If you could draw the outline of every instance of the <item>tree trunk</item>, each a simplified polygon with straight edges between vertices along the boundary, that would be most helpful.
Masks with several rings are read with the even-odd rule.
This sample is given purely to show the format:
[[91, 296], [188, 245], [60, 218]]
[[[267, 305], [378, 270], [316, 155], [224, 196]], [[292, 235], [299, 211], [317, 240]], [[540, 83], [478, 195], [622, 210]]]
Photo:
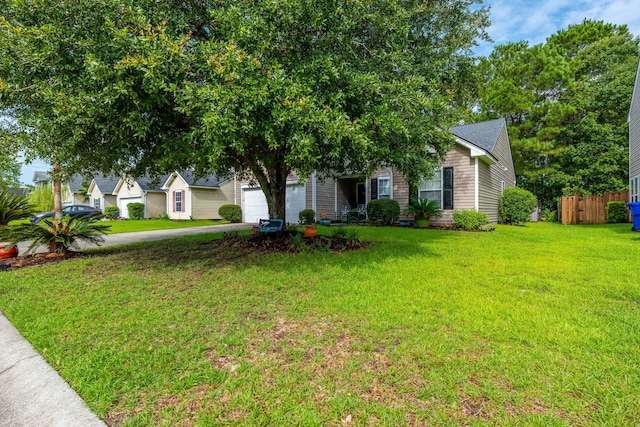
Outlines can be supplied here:
[[52, 176], [53, 180], [54, 202], [54, 214], [53, 219], [58, 220], [62, 219], [62, 207], [61, 184], [60, 167], [58, 164], [54, 164], [52, 168], [53, 170]]
[[286, 220], [286, 182], [288, 174], [288, 167], [283, 160], [276, 165], [271, 165], [265, 170], [261, 168], [251, 168], [265, 196], [269, 212], [269, 217], [273, 219], [281, 219]]

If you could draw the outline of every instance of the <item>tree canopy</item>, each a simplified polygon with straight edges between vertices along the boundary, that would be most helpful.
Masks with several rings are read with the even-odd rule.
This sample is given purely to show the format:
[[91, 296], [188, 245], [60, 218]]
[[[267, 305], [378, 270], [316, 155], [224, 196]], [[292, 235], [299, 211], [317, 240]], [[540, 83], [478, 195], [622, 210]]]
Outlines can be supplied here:
[[505, 116], [508, 122], [514, 161], [519, 185], [533, 192], [546, 207], [552, 207], [559, 196], [577, 194], [601, 194], [607, 191], [616, 191], [626, 188], [628, 181], [628, 131], [627, 118], [640, 50], [638, 40], [629, 33], [627, 27], [586, 20], [580, 24], [573, 25], [552, 35], [542, 44], [530, 46], [525, 42], [510, 43], [496, 47], [492, 53], [480, 62], [484, 80], [480, 90], [480, 106], [484, 117]]
[[416, 1], [382, 0], [340, 1], [280, 0], [259, 2], [243, 0], [136, 1], [130, 0], [10, 0], [0, 7], [0, 103], [19, 123], [21, 140], [31, 154], [61, 165], [67, 172], [128, 172], [135, 176], [192, 167], [200, 174], [211, 172], [224, 176], [236, 172], [251, 172], [265, 193], [271, 216], [284, 217], [286, 176], [292, 172], [304, 177], [315, 171], [321, 174], [366, 174], [381, 164], [394, 165], [411, 183], [430, 173], [454, 142], [446, 129], [454, 122], [471, 91], [474, 62], [470, 49], [478, 38], [486, 38], [487, 10], [476, 6], [479, 0]]

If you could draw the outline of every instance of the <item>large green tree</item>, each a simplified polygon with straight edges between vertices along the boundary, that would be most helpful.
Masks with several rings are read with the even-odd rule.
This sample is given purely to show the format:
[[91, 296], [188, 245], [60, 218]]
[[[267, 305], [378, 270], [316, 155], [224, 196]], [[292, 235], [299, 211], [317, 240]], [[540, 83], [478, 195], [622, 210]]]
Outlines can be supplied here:
[[11, 134], [12, 122], [6, 117], [0, 117], [0, 189], [16, 186], [19, 184], [19, 178], [21, 170], [18, 152], [18, 147], [15, 140]]
[[639, 53], [638, 40], [629, 33], [627, 27], [586, 20], [550, 36], [543, 44], [529, 46], [526, 42], [510, 43], [498, 47], [480, 63], [485, 79], [480, 89], [482, 114], [486, 116], [504, 116], [508, 120], [514, 160], [519, 184], [533, 192], [544, 205], [551, 208], [559, 195], [580, 193], [600, 194], [625, 188], [628, 181], [628, 133], [627, 118]]
[[304, 177], [316, 170], [319, 174], [366, 173], [381, 164], [393, 165], [412, 182], [430, 173], [453, 143], [446, 129], [458, 117], [458, 108], [468, 97], [474, 67], [470, 49], [478, 37], [486, 37], [487, 11], [476, 6], [477, 0], [418, 1], [382, 0], [340, 1], [279, 0], [269, 1], [229, 0], [212, 1], [98, 0], [10, 0], [0, 7], [0, 103], [11, 111], [24, 131], [25, 145], [68, 172], [101, 170], [105, 172], [156, 173], [192, 166], [199, 173], [214, 172], [221, 175], [245, 171], [252, 174], [264, 190], [271, 216], [284, 217], [286, 176], [292, 172]]

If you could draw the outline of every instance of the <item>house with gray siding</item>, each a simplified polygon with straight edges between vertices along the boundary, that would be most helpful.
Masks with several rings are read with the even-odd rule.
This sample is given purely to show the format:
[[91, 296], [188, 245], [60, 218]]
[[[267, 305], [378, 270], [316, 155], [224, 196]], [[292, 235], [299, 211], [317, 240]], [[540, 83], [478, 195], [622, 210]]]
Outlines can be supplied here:
[[629, 123], [629, 192], [630, 202], [640, 202], [640, 64], [639, 64], [636, 77], [628, 119]]
[[[453, 210], [474, 209], [488, 214], [491, 222], [496, 223], [498, 219], [498, 209], [500, 196], [505, 188], [515, 186], [515, 175], [506, 123], [503, 118], [454, 127], [450, 129], [455, 138], [455, 145], [448, 153], [445, 160], [432, 179], [423, 182], [416, 188], [411, 188], [398, 171], [392, 167], [382, 167], [369, 176], [343, 176], [336, 179], [319, 180], [315, 173], [303, 181], [292, 175], [287, 183], [286, 196], [286, 221], [290, 223], [298, 222], [298, 213], [303, 209], [314, 209], [317, 219], [324, 217], [334, 220], [344, 218], [343, 211], [363, 206], [373, 199], [387, 198], [397, 200], [402, 212], [406, 209], [412, 196], [437, 200], [444, 211], [443, 217], [431, 219], [433, 224], [449, 224], [453, 222]], [[242, 207], [244, 222], [253, 222], [269, 216], [264, 195], [259, 187], [252, 186], [250, 181], [237, 180], [235, 202]]]

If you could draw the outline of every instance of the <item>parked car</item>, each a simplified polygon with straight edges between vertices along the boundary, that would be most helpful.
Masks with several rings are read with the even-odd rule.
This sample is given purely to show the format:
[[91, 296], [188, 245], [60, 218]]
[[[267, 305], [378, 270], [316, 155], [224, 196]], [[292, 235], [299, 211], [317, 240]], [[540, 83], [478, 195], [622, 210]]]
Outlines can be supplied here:
[[[91, 215], [102, 215], [102, 210], [90, 206], [82, 205], [69, 205], [62, 208], [63, 216], [68, 215], [71, 217], [75, 217]], [[43, 218], [53, 217], [54, 213], [53, 211], [48, 211], [50, 212], [45, 212], [36, 214], [30, 217], [29, 219], [32, 224], [38, 224]]]

